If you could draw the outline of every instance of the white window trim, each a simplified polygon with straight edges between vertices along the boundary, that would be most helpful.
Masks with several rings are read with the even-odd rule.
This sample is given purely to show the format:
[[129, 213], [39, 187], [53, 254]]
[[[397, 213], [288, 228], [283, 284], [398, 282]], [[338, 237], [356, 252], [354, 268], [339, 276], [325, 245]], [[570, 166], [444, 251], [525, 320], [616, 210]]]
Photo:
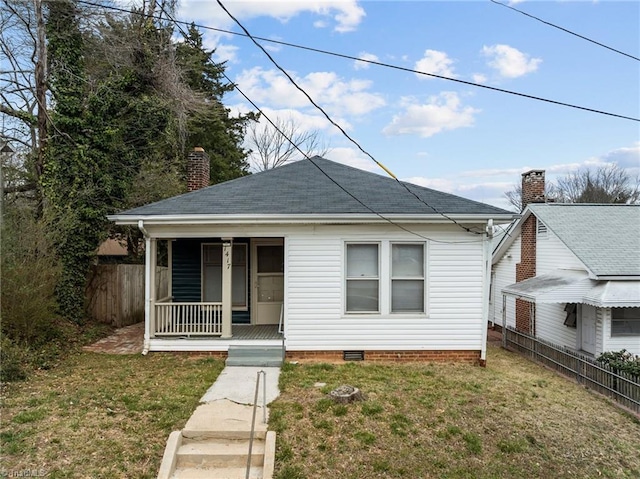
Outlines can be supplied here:
[[[382, 277], [382, 245], [380, 241], [345, 241], [343, 248], [343, 265], [342, 269], [343, 273], [343, 310], [345, 315], [351, 316], [374, 315], [380, 315], [381, 310], [382, 284], [381, 275]], [[378, 276], [375, 278], [371, 277], [361, 278], [349, 278], [347, 275], [347, 260], [348, 255], [347, 251], [349, 245], [376, 245], [378, 254]], [[348, 281], [369, 280], [374, 280], [374, 279], [378, 281], [378, 309], [374, 311], [347, 311], [347, 285]]]
[[640, 336], [640, 334], [636, 333], [614, 333], [613, 328], [614, 328], [613, 324], [617, 321], [629, 321], [640, 322], [640, 317], [636, 318], [625, 319], [621, 318], [614, 318], [614, 311], [621, 309], [626, 309], [624, 308], [611, 308], [610, 317], [610, 338], [631, 338]]
[[[245, 293], [244, 306], [232, 306], [232, 311], [249, 311], [248, 296], [249, 289], [248, 276], [249, 268], [248, 243], [232, 243], [232, 248], [237, 246], [245, 248], [245, 278], [246, 282], [245, 287]], [[201, 243], [201, 298], [204, 298], [205, 288], [205, 257], [204, 252], [205, 246], [222, 246], [223, 242], [210, 242], [206, 243]], [[233, 258], [232, 256], [232, 269], [233, 267]]]
[[[429, 318], [429, 313], [429, 241], [406, 241], [402, 239], [394, 240], [395, 239], [376, 240], [342, 239], [341, 275], [342, 279], [342, 306], [343, 318], [367, 317], [376, 318]], [[391, 244], [414, 244], [423, 245], [424, 263], [423, 276], [424, 292], [424, 312], [391, 312], [391, 271], [392, 253]], [[378, 311], [370, 312], [347, 312], [347, 248], [348, 244], [377, 244], [379, 257], [378, 284]]]
[[[427, 270], [426, 268], [427, 248], [425, 242], [392, 241], [389, 241], [388, 254], [388, 258], [389, 293], [388, 298], [389, 314], [396, 316], [399, 315], [426, 315], [427, 305], [426, 274]], [[413, 245], [422, 246], [423, 256], [423, 273], [422, 277], [393, 277], [393, 245]], [[393, 289], [392, 285], [394, 280], [411, 280], [416, 281], [421, 280], [423, 283], [423, 303], [422, 311], [393, 311]]]

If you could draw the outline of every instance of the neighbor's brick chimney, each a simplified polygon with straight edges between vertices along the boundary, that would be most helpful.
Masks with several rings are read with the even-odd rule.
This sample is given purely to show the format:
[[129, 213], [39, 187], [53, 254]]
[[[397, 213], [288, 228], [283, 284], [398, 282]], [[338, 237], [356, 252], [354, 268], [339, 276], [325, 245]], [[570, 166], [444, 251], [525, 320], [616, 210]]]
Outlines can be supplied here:
[[[536, 276], [537, 226], [537, 218], [531, 214], [523, 223], [521, 227], [521, 260], [516, 266], [516, 283]], [[532, 170], [522, 174], [522, 209], [524, 210], [529, 203], [545, 203], [545, 170]], [[532, 315], [531, 303], [516, 298], [516, 329], [522, 332], [535, 335], [535, 319]]]
[[187, 183], [188, 191], [194, 191], [209, 186], [210, 176], [210, 159], [202, 147], [195, 147], [193, 151], [189, 153], [187, 167]]

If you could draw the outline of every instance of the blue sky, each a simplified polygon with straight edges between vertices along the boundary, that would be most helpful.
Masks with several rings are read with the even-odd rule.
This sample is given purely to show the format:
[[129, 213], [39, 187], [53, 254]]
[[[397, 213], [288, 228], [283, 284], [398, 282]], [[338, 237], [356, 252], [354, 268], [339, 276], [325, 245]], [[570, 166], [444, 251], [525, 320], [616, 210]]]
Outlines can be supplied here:
[[[635, 175], [640, 173], [640, 123], [518, 97], [481, 88], [273, 44], [263, 43], [278, 63], [366, 150], [403, 180], [507, 208], [503, 193], [520, 181], [520, 173], [532, 168], [546, 169], [549, 180], [579, 168], [615, 162]], [[640, 117], [640, 62], [571, 35], [489, 1], [256, 1], [222, 0], [225, 5], [253, 35], [345, 54], [636, 118]], [[216, 59], [227, 61], [227, 74], [270, 118], [293, 119], [302, 129], [317, 130], [331, 149], [326, 158], [385, 174], [323, 118], [321, 113], [305, 100], [257, 47], [246, 38], [205, 31], [206, 46], [216, 49]], [[640, 2], [530, 2], [511, 2], [514, 7], [636, 57], [640, 57]], [[214, 1], [181, 0], [179, 19], [228, 30], [241, 31]], [[242, 97], [232, 93], [225, 102], [234, 112], [252, 109]]]

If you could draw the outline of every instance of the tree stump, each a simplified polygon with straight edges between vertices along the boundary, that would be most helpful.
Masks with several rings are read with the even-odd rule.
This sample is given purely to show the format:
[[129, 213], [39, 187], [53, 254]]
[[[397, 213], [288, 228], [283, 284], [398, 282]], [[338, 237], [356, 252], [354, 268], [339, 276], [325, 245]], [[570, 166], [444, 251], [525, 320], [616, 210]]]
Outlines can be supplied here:
[[329, 396], [334, 402], [338, 403], [345, 404], [358, 401], [363, 401], [364, 397], [359, 389], [349, 385], [342, 385], [330, 392]]

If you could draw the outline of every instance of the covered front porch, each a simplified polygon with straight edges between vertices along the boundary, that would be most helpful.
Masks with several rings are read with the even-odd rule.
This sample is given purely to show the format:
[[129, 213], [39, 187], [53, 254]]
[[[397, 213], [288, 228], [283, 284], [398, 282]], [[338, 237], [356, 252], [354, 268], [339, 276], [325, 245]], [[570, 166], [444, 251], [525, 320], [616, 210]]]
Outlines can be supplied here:
[[[145, 255], [145, 319], [144, 352], [151, 351], [227, 351], [230, 345], [238, 343], [255, 346], [283, 345], [284, 334], [284, 238], [208, 237], [190, 238], [161, 238], [147, 237]], [[162, 298], [156, 298], [156, 273], [160, 249], [168, 267], [168, 294]]]

